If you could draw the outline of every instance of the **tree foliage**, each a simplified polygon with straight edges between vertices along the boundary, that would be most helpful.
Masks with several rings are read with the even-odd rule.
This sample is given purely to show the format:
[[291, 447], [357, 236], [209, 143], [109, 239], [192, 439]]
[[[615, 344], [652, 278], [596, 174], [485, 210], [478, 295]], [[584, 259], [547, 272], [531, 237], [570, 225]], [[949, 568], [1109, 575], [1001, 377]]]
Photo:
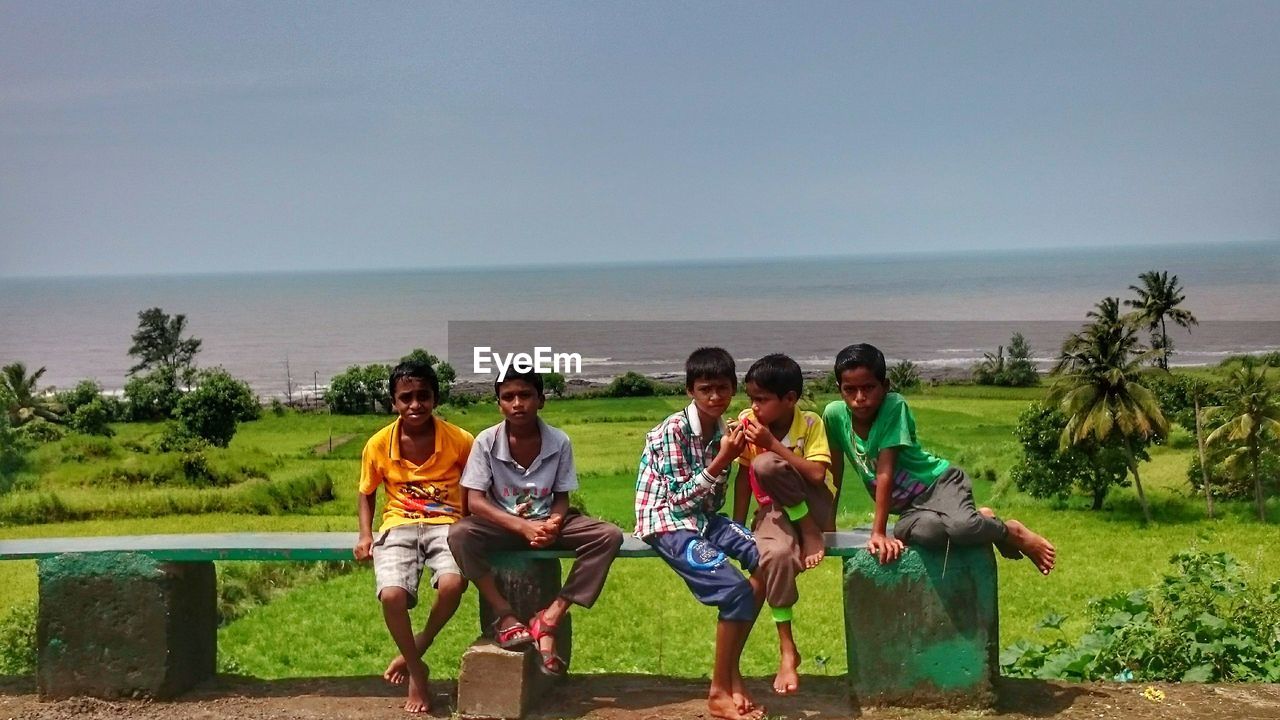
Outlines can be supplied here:
[[1056, 378], [1048, 397], [1049, 403], [1061, 411], [1068, 420], [1061, 434], [1061, 446], [1065, 448], [1087, 442], [1105, 445], [1114, 442], [1124, 450], [1145, 519], [1150, 522], [1150, 511], [1140, 479], [1136, 448], [1147, 442], [1167, 436], [1168, 425], [1154, 394], [1141, 384], [1142, 363], [1152, 357], [1152, 351], [1140, 346], [1134, 326], [1119, 315], [1119, 298], [1105, 298], [1089, 316], [1093, 321], [1079, 333], [1071, 335], [1065, 342], [1055, 369]]
[[388, 386], [391, 367], [383, 364], [372, 364], [364, 366], [353, 365], [331, 378], [328, 390], [325, 393], [325, 400], [332, 412], [340, 414], [385, 413], [391, 411], [390, 396]]
[[[1114, 439], [1101, 443], [1090, 438], [1064, 448], [1061, 443], [1062, 434], [1067, 424], [1067, 418], [1056, 408], [1033, 402], [1020, 414], [1015, 434], [1022, 446], [1023, 456], [1011, 472], [1016, 487], [1034, 497], [1066, 499], [1074, 490], [1090, 495], [1092, 509], [1100, 510], [1111, 486], [1127, 486], [1128, 464], [1123, 450]], [[1149, 459], [1145, 443], [1133, 448], [1139, 460]]]
[[52, 422], [60, 422], [64, 409], [56, 400], [39, 391], [38, 384], [46, 369], [43, 366], [28, 376], [25, 364], [18, 361], [0, 368], [0, 398], [11, 426], [18, 427], [37, 418]]
[[216, 446], [226, 447], [234, 436], [238, 423], [256, 419], [260, 416], [261, 408], [257, 398], [246, 383], [235, 378], [223, 368], [216, 368], [200, 373], [197, 386], [182, 396], [175, 410], [175, 416], [181, 425], [195, 435]]
[[184, 381], [189, 380], [194, 358], [201, 348], [201, 340], [190, 336], [183, 337], [187, 324], [186, 316], [182, 314], [170, 316], [160, 308], [155, 307], [139, 312], [139, 327], [132, 337], [133, 344], [127, 353], [136, 358], [138, 362], [130, 369], [129, 374], [134, 375], [142, 371], [151, 371], [159, 369], [169, 369], [174, 371], [174, 376]]
[[1280, 391], [1267, 377], [1266, 371], [1249, 363], [1233, 372], [1220, 391], [1220, 404], [1206, 410], [1206, 416], [1211, 423], [1220, 425], [1208, 435], [1207, 446], [1224, 452], [1223, 466], [1236, 477], [1245, 476], [1251, 479], [1254, 487], [1256, 509], [1260, 520], [1265, 520], [1265, 477], [1264, 456], [1280, 451]]
[[1161, 352], [1153, 357], [1162, 369], [1168, 370], [1168, 359], [1173, 353], [1173, 345], [1167, 334], [1167, 321], [1187, 329], [1199, 323], [1192, 313], [1179, 306], [1186, 299], [1177, 276], [1169, 276], [1168, 272], [1151, 270], [1143, 273], [1139, 277], [1140, 285], [1131, 285], [1130, 289], [1138, 296], [1134, 299], [1126, 300], [1125, 305], [1134, 308], [1136, 321], [1152, 333], [1152, 348]]
[[888, 368], [887, 377], [892, 388], [900, 392], [908, 392], [918, 388], [921, 383], [921, 376], [918, 366], [909, 360], [903, 360]]

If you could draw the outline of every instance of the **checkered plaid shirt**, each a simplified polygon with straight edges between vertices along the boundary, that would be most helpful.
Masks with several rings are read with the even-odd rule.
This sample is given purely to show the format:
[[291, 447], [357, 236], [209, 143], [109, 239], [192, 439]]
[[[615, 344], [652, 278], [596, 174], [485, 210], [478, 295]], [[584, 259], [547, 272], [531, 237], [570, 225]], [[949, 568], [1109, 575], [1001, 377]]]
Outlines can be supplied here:
[[701, 532], [709, 516], [713, 515], [724, 505], [729, 469], [717, 477], [709, 475], [706, 468], [719, 450], [719, 443], [723, 433], [723, 424], [717, 426], [708, 440], [699, 425], [696, 407], [692, 405], [672, 415], [648, 433], [645, 448], [640, 459], [635, 499], [636, 522], [635, 536], [643, 539], [658, 533], [685, 529]]

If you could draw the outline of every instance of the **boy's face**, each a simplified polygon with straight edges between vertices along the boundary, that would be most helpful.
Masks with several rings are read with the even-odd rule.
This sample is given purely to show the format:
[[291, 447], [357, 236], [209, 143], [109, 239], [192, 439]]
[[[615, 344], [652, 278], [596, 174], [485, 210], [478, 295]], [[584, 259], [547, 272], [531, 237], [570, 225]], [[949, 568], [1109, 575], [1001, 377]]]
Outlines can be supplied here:
[[855, 417], [864, 422], [873, 421], [888, 391], [886, 384], [876, 378], [874, 374], [866, 367], [858, 367], [844, 370], [840, 376], [839, 387], [842, 397]]
[[707, 416], [718, 418], [726, 411], [733, 398], [736, 389], [734, 381], [728, 378], [697, 378], [687, 389], [687, 393], [699, 410]]
[[499, 407], [504, 416], [509, 423], [520, 425], [536, 422], [538, 412], [544, 405], [545, 399], [540, 395], [532, 384], [524, 380], [508, 380], [499, 385], [497, 394]]
[[769, 425], [781, 419], [789, 418], [793, 412], [798, 399], [794, 392], [787, 392], [784, 396], [779, 396], [752, 381], [748, 381], [745, 387], [747, 395], [751, 402], [751, 408], [757, 420], [764, 425]]
[[434, 408], [435, 398], [431, 386], [422, 379], [408, 377], [397, 380], [393, 399], [393, 407], [400, 417], [402, 423], [412, 428], [421, 428], [429, 422]]

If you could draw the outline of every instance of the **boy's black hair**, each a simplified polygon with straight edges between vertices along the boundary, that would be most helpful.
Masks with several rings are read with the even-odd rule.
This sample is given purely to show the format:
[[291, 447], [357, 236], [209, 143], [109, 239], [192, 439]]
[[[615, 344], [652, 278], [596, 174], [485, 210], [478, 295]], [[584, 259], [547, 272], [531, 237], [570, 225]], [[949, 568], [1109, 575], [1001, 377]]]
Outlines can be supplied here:
[[523, 381], [531, 385], [535, 390], [539, 398], [545, 398], [544, 387], [544, 381], [542, 375], [534, 371], [524, 372], [518, 372], [511, 370], [507, 372], [502, 380], [494, 382], [494, 388], [495, 396], [500, 396], [500, 385], [513, 381]]
[[837, 384], [844, 371], [860, 367], [864, 367], [871, 371], [878, 381], [882, 383], [887, 382], [887, 370], [885, 357], [879, 349], [869, 344], [862, 343], [848, 346], [839, 351], [836, 357], [834, 368]]
[[391, 371], [388, 388], [391, 397], [394, 398], [397, 384], [401, 379], [410, 378], [421, 380], [429, 385], [432, 391], [434, 399], [438, 401], [440, 397], [439, 381], [435, 371], [430, 364], [421, 361], [409, 360], [396, 365]]
[[736, 367], [732, 356], [724, 348], [714, 347], [703, 347], [695, 350], [688, 358], [685, 364], [686, 378], [686, 389], [691, 390], [696, 380], [701, 379], [728, 379], [736, 392], [737, 386]]
[[797, 398], [803, 395], [803, 373], [797, 362], [785, 354], [775, 353], [764, 356], [753, 363], [745, 377], [745, 382], [752, 382], [767, 391], [781, 398], [789, 392], [796, 392]]

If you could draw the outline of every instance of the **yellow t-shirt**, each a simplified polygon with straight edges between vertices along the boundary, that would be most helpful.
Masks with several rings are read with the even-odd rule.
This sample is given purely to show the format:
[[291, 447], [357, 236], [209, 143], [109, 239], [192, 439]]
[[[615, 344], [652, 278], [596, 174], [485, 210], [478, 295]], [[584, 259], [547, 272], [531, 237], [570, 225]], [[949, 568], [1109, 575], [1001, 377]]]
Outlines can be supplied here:
[[[825, 474], [825, 482], [834, 497], [835, 490], [834, 483], [830, 469], [831, 457], [830, 449], [822, 417], [815, 413], [798, 409], [794, 411], [792, 423], [785, 437], [780, 438], [782, 444], [795, 454], [809, 461], [826, 463], [828, 468]], [[737, 460], [739, 464], [749, 467], [751, 463], [761, 452], [760, 448], [748, 442], [745, 450]], [[739, 415], [739, 421], [749, 420], [753, 423], [759, 423], [751, 409], [747, 407]]]
[[422, 464], [418, 466], [400, 456], [400, 422], [398, 418], [370, 438], [363, 451], [359, 492], [366, 495], [374, 494], [380, 485], [386, 485], [386, 499], [380, 532], [396, 526], [413, 523], [446, 524], [455, 522], [463, 516], [463, 490], [459, 481], [474, 440], [472, 434], [438, 417], [434, 417], [435, 429], [434, 453]]

